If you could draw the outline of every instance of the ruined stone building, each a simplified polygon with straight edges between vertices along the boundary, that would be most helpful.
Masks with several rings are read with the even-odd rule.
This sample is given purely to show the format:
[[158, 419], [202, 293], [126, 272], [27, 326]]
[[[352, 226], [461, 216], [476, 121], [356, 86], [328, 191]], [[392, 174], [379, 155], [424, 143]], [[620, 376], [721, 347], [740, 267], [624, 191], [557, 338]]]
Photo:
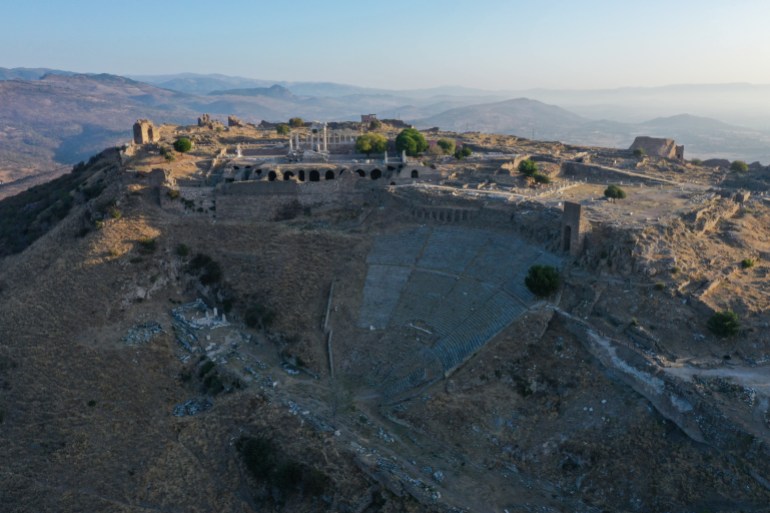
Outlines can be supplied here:
[[160, 141], [160, 131], [150, 120], [144, 119], [139, 119], [133, 126], [133, 139], [135, 144], [145, 144]]
[[637, 136], [631, 146], [629, 150], [642, 150], [647, 155], [660, 157], [675, 160], [684, 160], [684, 145], [677, 146], [675, 141], [672, 139], [648, 137], [649, 136]]

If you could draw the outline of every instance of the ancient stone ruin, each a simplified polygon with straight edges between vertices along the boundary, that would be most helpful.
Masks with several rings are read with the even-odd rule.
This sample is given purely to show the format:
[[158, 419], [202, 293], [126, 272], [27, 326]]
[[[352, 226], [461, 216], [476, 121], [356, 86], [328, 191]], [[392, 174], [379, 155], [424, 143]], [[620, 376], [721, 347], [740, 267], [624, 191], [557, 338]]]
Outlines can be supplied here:
[[672, 139], [648, 137], [649, 136], [637, 136], [629, 149], [633, 151], [638, 149], [643, 151], [647, 155], [660, 157], [675, 160], [684, 160], [684, 145], [677, 146], [675, 141]]
[[233, 115], [229, 115], [228, 118], [228, 126], [231, 127], [243, 127], [246, 125], [245, 124], [242, 120], [237, 117]]
[[572, 202], [565, 202], [562, 220], [562, 237], [561, 250], [575, 256], [579, 255], [582, 249], [585, 233], [588, 227], [587, 222], [582, 217], [582, 209], [581, 204]]
[[223, 127], [223, 124], [219, 121], [215, 119], [211, 118], [209, 114], [204, 113], [198, 118], [197, 123], [199, 127], [203, 127], [211, 129], [218, 127]]
[[144, 119], [139, 119], [133, 126], [133, 139], [135, 144], [145, 144], [160, 141], [160, 130], [154, 126], [154, 125], [150, 120]]

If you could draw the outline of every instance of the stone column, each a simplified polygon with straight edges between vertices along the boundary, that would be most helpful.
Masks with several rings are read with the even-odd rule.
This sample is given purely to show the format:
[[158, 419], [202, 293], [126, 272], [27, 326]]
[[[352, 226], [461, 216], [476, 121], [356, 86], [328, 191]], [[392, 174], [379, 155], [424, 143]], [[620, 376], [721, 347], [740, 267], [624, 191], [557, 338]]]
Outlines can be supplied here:
[[327, 125], [328, 124], [324, 123], [323, 128], [323, 151], [326, 152], [328, 151], [328, 140]]

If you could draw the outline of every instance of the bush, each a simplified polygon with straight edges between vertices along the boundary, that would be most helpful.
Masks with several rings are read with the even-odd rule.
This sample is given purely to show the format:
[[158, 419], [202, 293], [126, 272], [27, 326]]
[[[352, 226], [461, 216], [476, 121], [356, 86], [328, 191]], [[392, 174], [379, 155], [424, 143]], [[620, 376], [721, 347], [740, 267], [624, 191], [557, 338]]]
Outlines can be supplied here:
[[753, 267], [755, 264], [755, 260], [751, 258], [746, 258], [741, 261], [741, 265], [743, 269], [747, 269]]
[[191, 140], [186, 137], [179, 137], [174, 143], [174, 149], [178, 152], [185, 153], [191, 150], [193, 145]]
[[181, 257], [185, 257], [189, 255], [190, 249], [187, 245], [181, 243], [176, 246], [176, 254]]
[[633, 150], [633, 154], [636, 158], [640, 159], [647, 155], [646, 154], [645, 150], [641, 148], [637, 148]]
[[716, 335], [722, 337], [728, 337], [736, 335], [740, 329], [740, 324], [739, 319], [736, 313], [730, 310], [725, 310], [727, 311], [718, 312], [712, 315], [707, 324], [710, 331]]
[[242, 437], [236, 444], [236, 448], [239, 452], [246, 468], [253, 477], [259, 480], [265, 481], [282, 494], [287, 495], [300, 491], [309, 496], [322, 496], [328, 486], [329, 478], [325, 474], [316, 469], [292, 459], [281, 457], [279, 449], [270, 439], [263, 437]]
[[396, 148], [398, 152], [405, 151], [407, 155], [414, 157], [422, 153], [428, 149], [428, 144], [423, 135], [417, 130], [412, 128], [408, 128], [401, 131], [396, 138]]
[[155, 238], [143, 238], [138, 241], [139, 251], [142, 253], [148, 254], [154, 252], [157, 248], [157, 242]]
[[739, 160], [737, 160], [732, 162], [730, 166], [730, 170], [736, 172], [747, 172], [749, 168], [747, 163], [743, 161]]
[[561, 283], [561, 278], [559, 272], [555, 267], [543, 265], [533, 265], [529, 270], [525, 280], [525, 284], [532, 293], [539, 297], [548, 297], [558, 290]]
[[612, 200], [626, 198], [626, 194], [625, 191], [616, 185], [609, 185], [604, 192], [604, 196]]
[[303, 127], [305, 123], [303, 119], [299, 117], [294, 117], [289, 119], [289, 123], [290, 127], [295, 128], [299, 128]]
[[244, 315], [244, 321], [248, 327], [266, 329], [271, 326], [275, 318], [274, 312], [270, 309], [259, 303], [254, 303], [248, 307]]
[[552, 182], [551, 181], [550, 177], [544, 174], [539, 172], [535, 172], [532, 176], [534, 179], [536, 183], [545, 184], [549, 184]]
[[518, 166], [518, 171], [523, 174], [527, 176], [533, 176], [538, 170], [537, 164], [530, 159], [526, 159], [528, 160], [521, 161]]
[[289, 135], [289, 134], [291, 130], [288, 124], [279, 124], [276, 128], [276, 130], [277, 134], [282, 136]]
[[694, 158], [690, 160], [690, 162], [691, 164], [697, 166], [701, 166], [703, 163], [702, 159]]
[[461, 160], [463, 158], [468, 157], [472, 154], [472, 150], [468, 147], [467, 146], [463, 146], [462, 148], [455, 149], [454, 156], [457, 160]]
[[439, 139], [436, 144], [440, 147], [443, 153], [447, 155], [451, 155], [454, 154], [456, 147], [456, 141], [449, 139]]
[[204, 254], [198, 253], [193, 258], [188, 265], [187, 269], [190, 273], [199, 275], [199, 281], [204, 285], [211, 285], [220, 281], [222, 277], [222, 270], [220, 265], [210, 257]]

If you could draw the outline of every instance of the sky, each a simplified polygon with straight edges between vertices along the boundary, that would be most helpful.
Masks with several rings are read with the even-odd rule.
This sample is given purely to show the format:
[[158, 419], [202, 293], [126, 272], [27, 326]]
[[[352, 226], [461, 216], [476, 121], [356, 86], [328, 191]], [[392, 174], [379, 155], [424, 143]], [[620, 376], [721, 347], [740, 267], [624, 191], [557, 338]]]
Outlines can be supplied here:
[[281, 81], [326, 81], [390, 89], [407, 89], [454, 85], [494, 90], [555, 89], [591, 89], [695, 83], [770, 83], [770, 3], [766, 0], [651, 0], [644, 2], [612, 0], [393, 0], [376, 2], [345, 0], [131, 0], [4, 0], [2, 8], [3, 28], [0, 32], [0, 67], [45, 67], [79, 72], [148, 75], [182, 73], [213, 73]]

